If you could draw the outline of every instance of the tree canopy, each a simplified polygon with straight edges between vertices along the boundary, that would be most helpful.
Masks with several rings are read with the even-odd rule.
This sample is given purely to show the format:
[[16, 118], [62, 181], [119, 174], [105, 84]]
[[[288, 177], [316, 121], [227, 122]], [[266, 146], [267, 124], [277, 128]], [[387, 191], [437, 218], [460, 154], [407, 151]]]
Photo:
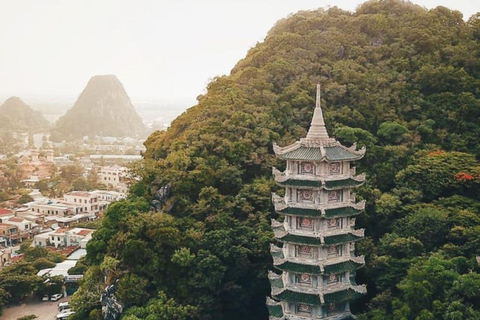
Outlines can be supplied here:
[[[357, 226], [367, 228], [367, 238], [359, 244], [359, 251], [366, 255], [367, 266], [358, 273], [357, 281], [368, 285], [368, 295], [352, 306], [362, 319], [478, 319], [478, 266], [474, 258], [479, 255], [480, 181], [480, 104], [478, 87], [480, 74], [480, 29], [477, 15], [465, 22], [460, 12], [441, 7], [430, 10], [399, 0], [367, 1], [353, 13], [336, 8], [302, 11], [276, 23], [263, 42], [256, 45], [233, 69], [230, 75], [217, 77], [208, 84], [207, 93], [198, 97], [198, 103], [176, 119], [168, 130], [154, 132], [146, 142], [145, 160], [134, 168], [140, 179], [132, 188], [131, 198], [110, 207], [88, 246], [86, 278], [74, 298], [78, 319], [98, 309], [99, 280], [105, 277], [108, 284], [119, 278], [118, 296], [123, 297], [126, 310], [123, 319], [266, 319], [265, 296], [270, 293], [266, 270], [273, 268], [268, 246], [273, 237], [268, 218], [275, 217], [269, 196], [274, 187], [271, 175], [271, 166], [285, 166], [273, 155], [272, 142], [286, 145], [305, 136], [313, 113], [316, 82], [322, 84], [322, 103], [328, 132], [349, 146], [354, 142], [367, 146], [367, 156], [358, 163], [359, 171], [367, 172], [368, 182], [358, 193], [358, 198], [367, 200], [366, 212], [358, 217]], [[159, 213], [148, 205], [160, 189], [167, 186], [172, 187]], [[130, 297], [126, 287], [134, 288], [140, 297]]]

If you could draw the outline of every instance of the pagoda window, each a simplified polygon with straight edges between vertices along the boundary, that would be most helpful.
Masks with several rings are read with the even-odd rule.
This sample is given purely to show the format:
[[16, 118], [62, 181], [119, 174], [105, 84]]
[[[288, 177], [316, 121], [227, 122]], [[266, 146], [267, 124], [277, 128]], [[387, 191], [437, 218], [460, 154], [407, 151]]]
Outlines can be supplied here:
[[301, 315], [312, 315], [313, 307], [312, 305], [304, 304], [300, 303], [296, 305], [296, 314]]
[[305, 286], [312, 287], [313, 285], [312, 286], [313, 281], [312, 280], [312, 276], [309, 274], [297, 274], [295, 277], [295, 282], [301, 286]]
[[297, 191], [297, 200], [298, 202], [309, 203], [313, 203], [314, 201], [314, 194], [312, 190], [306, 189], [302, 189]]
[[328, 305], [327, 310], [327, 316], [331, 316], [345, 311], [345, 303], [332, 303]]
[[300, 246], [296, 246], [296, 255], [297, 257], [306, 258], [313, 258], [313, 254], [314, 252], [313, 247], [305, 245], [298, 245]]
[[315, 172], [314, 168], [315, 168], [314, 164], [311, 162], [301, 162], [299, 165], [299, 174], [306, 175], [313, 175]]
[[343, 190], [330, 190], [332, 191], [328, 191], [328, 202], [331, 203], [342, 202], [343, 200]]
[[334, 274], [332, 273], [324, 278], [324, 283], [328, 284], [326, 285], [328, 286], [335, 285], [341, 282], [341, 276], [336, 274]]
[[340, 162], [333, 162], [328, 164], [329, 172], [330, 175], [338, 175], [342, 173], [342, 166]]
[[332, 245], [327, 248], [327, 252], [328, 258], [337, 257], [342, 255], [342, 247], [341, 245], [337, 245], [337, 246]]
[[297, 229], [308, 230], [313, 230], [314, 224], [314, 220], [310, 218], [301, 217], [297, 217]]
[[334, 218], [336, 219], [328, 219], [327, 221], [327, 225], [328, 229], [337, 229], [342, 227], [342, 219], [338, 218]]

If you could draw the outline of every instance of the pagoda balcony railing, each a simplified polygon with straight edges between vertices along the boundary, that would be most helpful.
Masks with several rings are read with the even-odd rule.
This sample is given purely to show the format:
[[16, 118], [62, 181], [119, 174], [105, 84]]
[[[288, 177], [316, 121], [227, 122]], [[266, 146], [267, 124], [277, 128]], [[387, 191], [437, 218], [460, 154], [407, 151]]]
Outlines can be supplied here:
[[285, 209], [288, 207], [304, 209], [322, 210], [323, 209], [333, 209], [345, 207], [352, 207], [358, 210], [364, 210], [365, 206], [365, 200], [355, 203], [355, 196], [346, 199], [346, 201], [333, 203], [323, 204], [302, 203], [296, 202], [286, 202], [284, 197], [282, 197], [275, 193], [272, 193], [272, 201], [274, 205], [276, 211], [280, 211]]
[[310, 258], [303, 258], [297, 257], [287, 256], [283, 258], [277, 257], [273, 257], [274, 265], [279, 265], [287, 261], [294, 263], [297, 263], [307, 265], [319, 266], [323, 270], [325, 266], [336, 264], [349, 261], [352, 261], [358, 264], [363, 265], [365, 264], [365, 255], [357, 256], [351, 256], [346, 254], [341, 256], [332, 258], [316, 259], [314, 260]]
[[285, 314], [285, 319], [292, 320], [308, 320], [313, 319], [332, 320], [338, 320], [345, 319], [346, 316], [351, 314], [351, 312], [349, 311], [344, 311], [346, 312], [339, 313], [332, 316], [328, 316], [326, 317], [319, 315], [314, 315], [306, 317], [304, 316], [297, 315], [286, 313]]
[[333, 175], [327, 174], [318, 175], [308, 174], [290, 174], [286, 171], [283, 172], [272, 166], [272, 173], [276, 182], [280, 182], [281, 183], [287, 181], [288, 179], [309, 181], [313, 181], [326, 180], [331, 181], [342, 180], [346, 179], [351, 178], [358, 181], [365, 181], [366, 177], [365, 173], [360, 174], [356, 176], [356, 168], [350, 168], [346, 173], [342, 174], [337, 174]]
[[[294, 235], [318, 237], [324, 236], [325, 237], [350, 233], [356, 236], [360, 237], [364, 237], [365, 229], [353, 229], [351, 225], [347, 225], [342, 228], [333, 229], [309, 230], [298, 229], [290, 227], [286, 229], [277, 229], [272, 224], [274, 231], [279, 230], [279, 235], [282, 236], [286, 234], [286, 233]], [[284, 223], [282, 225], [278, 227], [284, 227]]]
[[[299, 320], [303, 320], [320, 319], [325, 319], [324, 317], [320, 315], [304, 316], [296, 315], [288, 313], [285, 313], [285, 315], [284, 319]], [[340, 319], [339, 317], [338, 319]]]

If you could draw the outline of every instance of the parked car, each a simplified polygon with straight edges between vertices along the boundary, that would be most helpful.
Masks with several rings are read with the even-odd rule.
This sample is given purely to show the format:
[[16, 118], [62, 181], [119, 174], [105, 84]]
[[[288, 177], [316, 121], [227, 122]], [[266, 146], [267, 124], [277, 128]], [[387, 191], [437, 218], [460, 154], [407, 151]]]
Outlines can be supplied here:
[[52, 295], [50, 299], [52, 301], [57, 301], [63, 297], [63, 294], [59, 293]]
[[44, 295], [42, 298], [42, 301], [49, 301], [50, 300], [48, 295]]
[[75, 313], [74, 311], [70, 311], [68, 312], [63, 312], [56, 315], [55, 319], [58, 320], [67, 320], [69, 316]]
[[60, 313], [64, 313], [72, 310], [69, 309], [71, 309], [69, 303], [67, 302], [60, 302], [58, 305], [58, 312]]

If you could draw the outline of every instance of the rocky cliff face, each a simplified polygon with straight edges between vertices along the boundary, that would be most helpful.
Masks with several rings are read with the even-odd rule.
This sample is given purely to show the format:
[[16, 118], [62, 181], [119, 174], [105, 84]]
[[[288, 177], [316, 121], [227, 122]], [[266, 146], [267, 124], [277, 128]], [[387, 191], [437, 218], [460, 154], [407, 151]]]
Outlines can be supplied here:
[[16, 131], [33, 132], [41, 131], [46, 129], [49, 127], [49, 123], [39, 111], [35, 111], [18, 97], [11, 97], [4, 102], [0, 107], [0, 130]]
[[92, 77], [72, 108], [56, 122], [55, 134], [63, 139], [74, 138], [80, 138], [84, 136], [92, 136], [137, 137], [145, 134], [145, 127], [140, 117], [137, 113], [120, 81], [113, 75], [101, 75]]

